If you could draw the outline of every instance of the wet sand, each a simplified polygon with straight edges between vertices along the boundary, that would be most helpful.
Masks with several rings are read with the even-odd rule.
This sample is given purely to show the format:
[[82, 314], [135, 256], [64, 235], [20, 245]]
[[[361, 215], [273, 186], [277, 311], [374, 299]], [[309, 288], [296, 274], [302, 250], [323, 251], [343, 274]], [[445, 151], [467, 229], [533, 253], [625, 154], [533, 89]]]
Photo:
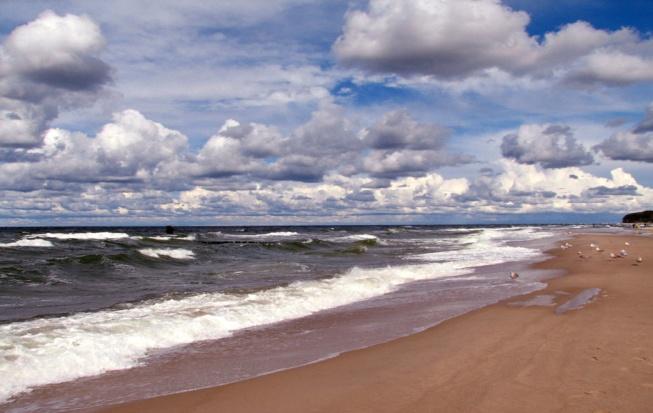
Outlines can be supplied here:
[[[416, 412], [650, 412], [653, 404], [653, 238], [645, 237], [590, 234], [575, 236], [569, 249], [551, 251], [555, 258], [533, 266], [537, 269], [566, 269], [567, 275], [549, 281], [546, 289], [524, 296], [516, 297], [453, 319], [420, 333], [361, 350], [349, 352], [329, 360], [228, 385], [133, 402], [100, 410], [110, 412]], [[627, 258], [610, 259], [609, 254], [625, 248], [630, 252]], [[604, 251], [599, 253], [588, 247], [591, 242], [598, 243]], [[637, 266], [635, 259], [642, 256], [645, 261]], [[579, 250], [584, 251], [584, 259], [576, 255]]]

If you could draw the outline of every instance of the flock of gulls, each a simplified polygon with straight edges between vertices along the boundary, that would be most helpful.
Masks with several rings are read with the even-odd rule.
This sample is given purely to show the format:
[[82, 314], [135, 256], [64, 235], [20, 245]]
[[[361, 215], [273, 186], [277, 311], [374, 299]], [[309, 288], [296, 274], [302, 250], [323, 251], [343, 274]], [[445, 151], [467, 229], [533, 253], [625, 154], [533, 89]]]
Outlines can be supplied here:
[[[628, 252], [625, 248], [616, 253], [612, 251], [609, 255], [611, 259], [624, 258], [628, 257]], [[592, 242], [588, 246], [594, 251], [601, 253], [605, 251], [598, 245]], [[566, 242], [561, 245], [561, 249], [568, 249], [574, 246], [568, 242]], [[577, 254], [580, 258], [587, 258], [583, 251], [578, 251]], [[643, 262], [643, 258], [641, 256], [636, 258], [636, 263], [639, 264]], [[630, 243], [626, 241], [624, 244], [626, 247], [630, 246]]]
[[[609, 253], [610, 259], [614, 259], [625, 258], [629, 256], [628, 251], [624, 248], [617, 253], [613, 252]], [[598, 245], [593, 242], [588, 245], [592, 250], [602, 254], [605, 251]], [[572, 243], [566, 242], [559, 247], [564, 250], [574, 247]], [[519, 274], [514, 271], [509, 274], [510, 279], [514, 280], [519, 278]], [[635, 260], [636, 264], [634, 265], [638, 265], [643, 262], [643, 258], [639, 255]], [[586, 258], [586, 256], [583, 252], [579, 250], [576, 254], [581, 258]], [[625, 247], [629, 247], [631, 243], [627, 242], [624, 243]]]

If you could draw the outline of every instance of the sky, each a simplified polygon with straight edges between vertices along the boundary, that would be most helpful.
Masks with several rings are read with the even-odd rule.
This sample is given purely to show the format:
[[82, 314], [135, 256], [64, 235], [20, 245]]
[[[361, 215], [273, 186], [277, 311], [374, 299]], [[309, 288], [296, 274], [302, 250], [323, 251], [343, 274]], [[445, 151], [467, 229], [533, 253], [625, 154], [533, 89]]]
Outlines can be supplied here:
[[157, 1], [3, 0], [0, 7], [0, 226], [65, 225], [214, 225], [564, 223], [617, 222], [624, 213], [653, 208], [653, 21], [653, 2], [598, 0], [328, 0]]

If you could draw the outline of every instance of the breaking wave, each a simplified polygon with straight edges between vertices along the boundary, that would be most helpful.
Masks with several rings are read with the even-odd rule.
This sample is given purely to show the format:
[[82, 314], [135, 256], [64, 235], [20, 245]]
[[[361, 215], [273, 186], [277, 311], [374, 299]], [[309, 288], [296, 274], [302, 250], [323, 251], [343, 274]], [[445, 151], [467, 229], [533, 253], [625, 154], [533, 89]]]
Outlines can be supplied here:
[[17, 241], [8, 243], [0, 243], [0, 247], [53, 247], [54, 245], [50, 241], [39, 239], [22, 239]]
[[193, 251], [185, 249], [180, 248], [174, 249], [163, 249], [145, 248], [143, 249], [138, 249], [139, 253], [152, 258], [159, 258], [166, 257], [175, 259], [182, 260], [194, 259], [195, 255]]
[[83, 233], [44, 233], [31, 235], [27, 237], [31, 239], [46, 238], [62, 240], [111, 240], [131, 238], [128, 234], [124, 233], [104, 232], [85, 232]]

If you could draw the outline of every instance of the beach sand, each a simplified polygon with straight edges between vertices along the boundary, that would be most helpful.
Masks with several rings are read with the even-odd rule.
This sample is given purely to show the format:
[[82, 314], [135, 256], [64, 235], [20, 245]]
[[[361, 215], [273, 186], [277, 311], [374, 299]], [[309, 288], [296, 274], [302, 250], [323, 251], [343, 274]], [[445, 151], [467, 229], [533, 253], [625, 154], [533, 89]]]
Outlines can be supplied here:
[[[533, 266], [538, 269], [565, 269], [566, 275], [550, 280], [546, 289], [527, 295], [513, 298], [444, 322], [423, 332], [364, 349], [346, 353], [328, 360], [227, 385], [127, 403], [99, 410], [109, 412], [522, 412], [652, 412], [653, 406], [653, 238], [635, 236], [584, 234], [569, 240], [573, 248], [552, 250], [553, 259]], [[628, 258], [610, 259], [608, 253], [629, 250]], [[597, 242], [605, 252], [594, 252], [588, 245]], [[639, 255], [645, 259], [640, 265], [635, 260]], [[577, 256], [579, 250], [584, 252], [584, 258]]]

